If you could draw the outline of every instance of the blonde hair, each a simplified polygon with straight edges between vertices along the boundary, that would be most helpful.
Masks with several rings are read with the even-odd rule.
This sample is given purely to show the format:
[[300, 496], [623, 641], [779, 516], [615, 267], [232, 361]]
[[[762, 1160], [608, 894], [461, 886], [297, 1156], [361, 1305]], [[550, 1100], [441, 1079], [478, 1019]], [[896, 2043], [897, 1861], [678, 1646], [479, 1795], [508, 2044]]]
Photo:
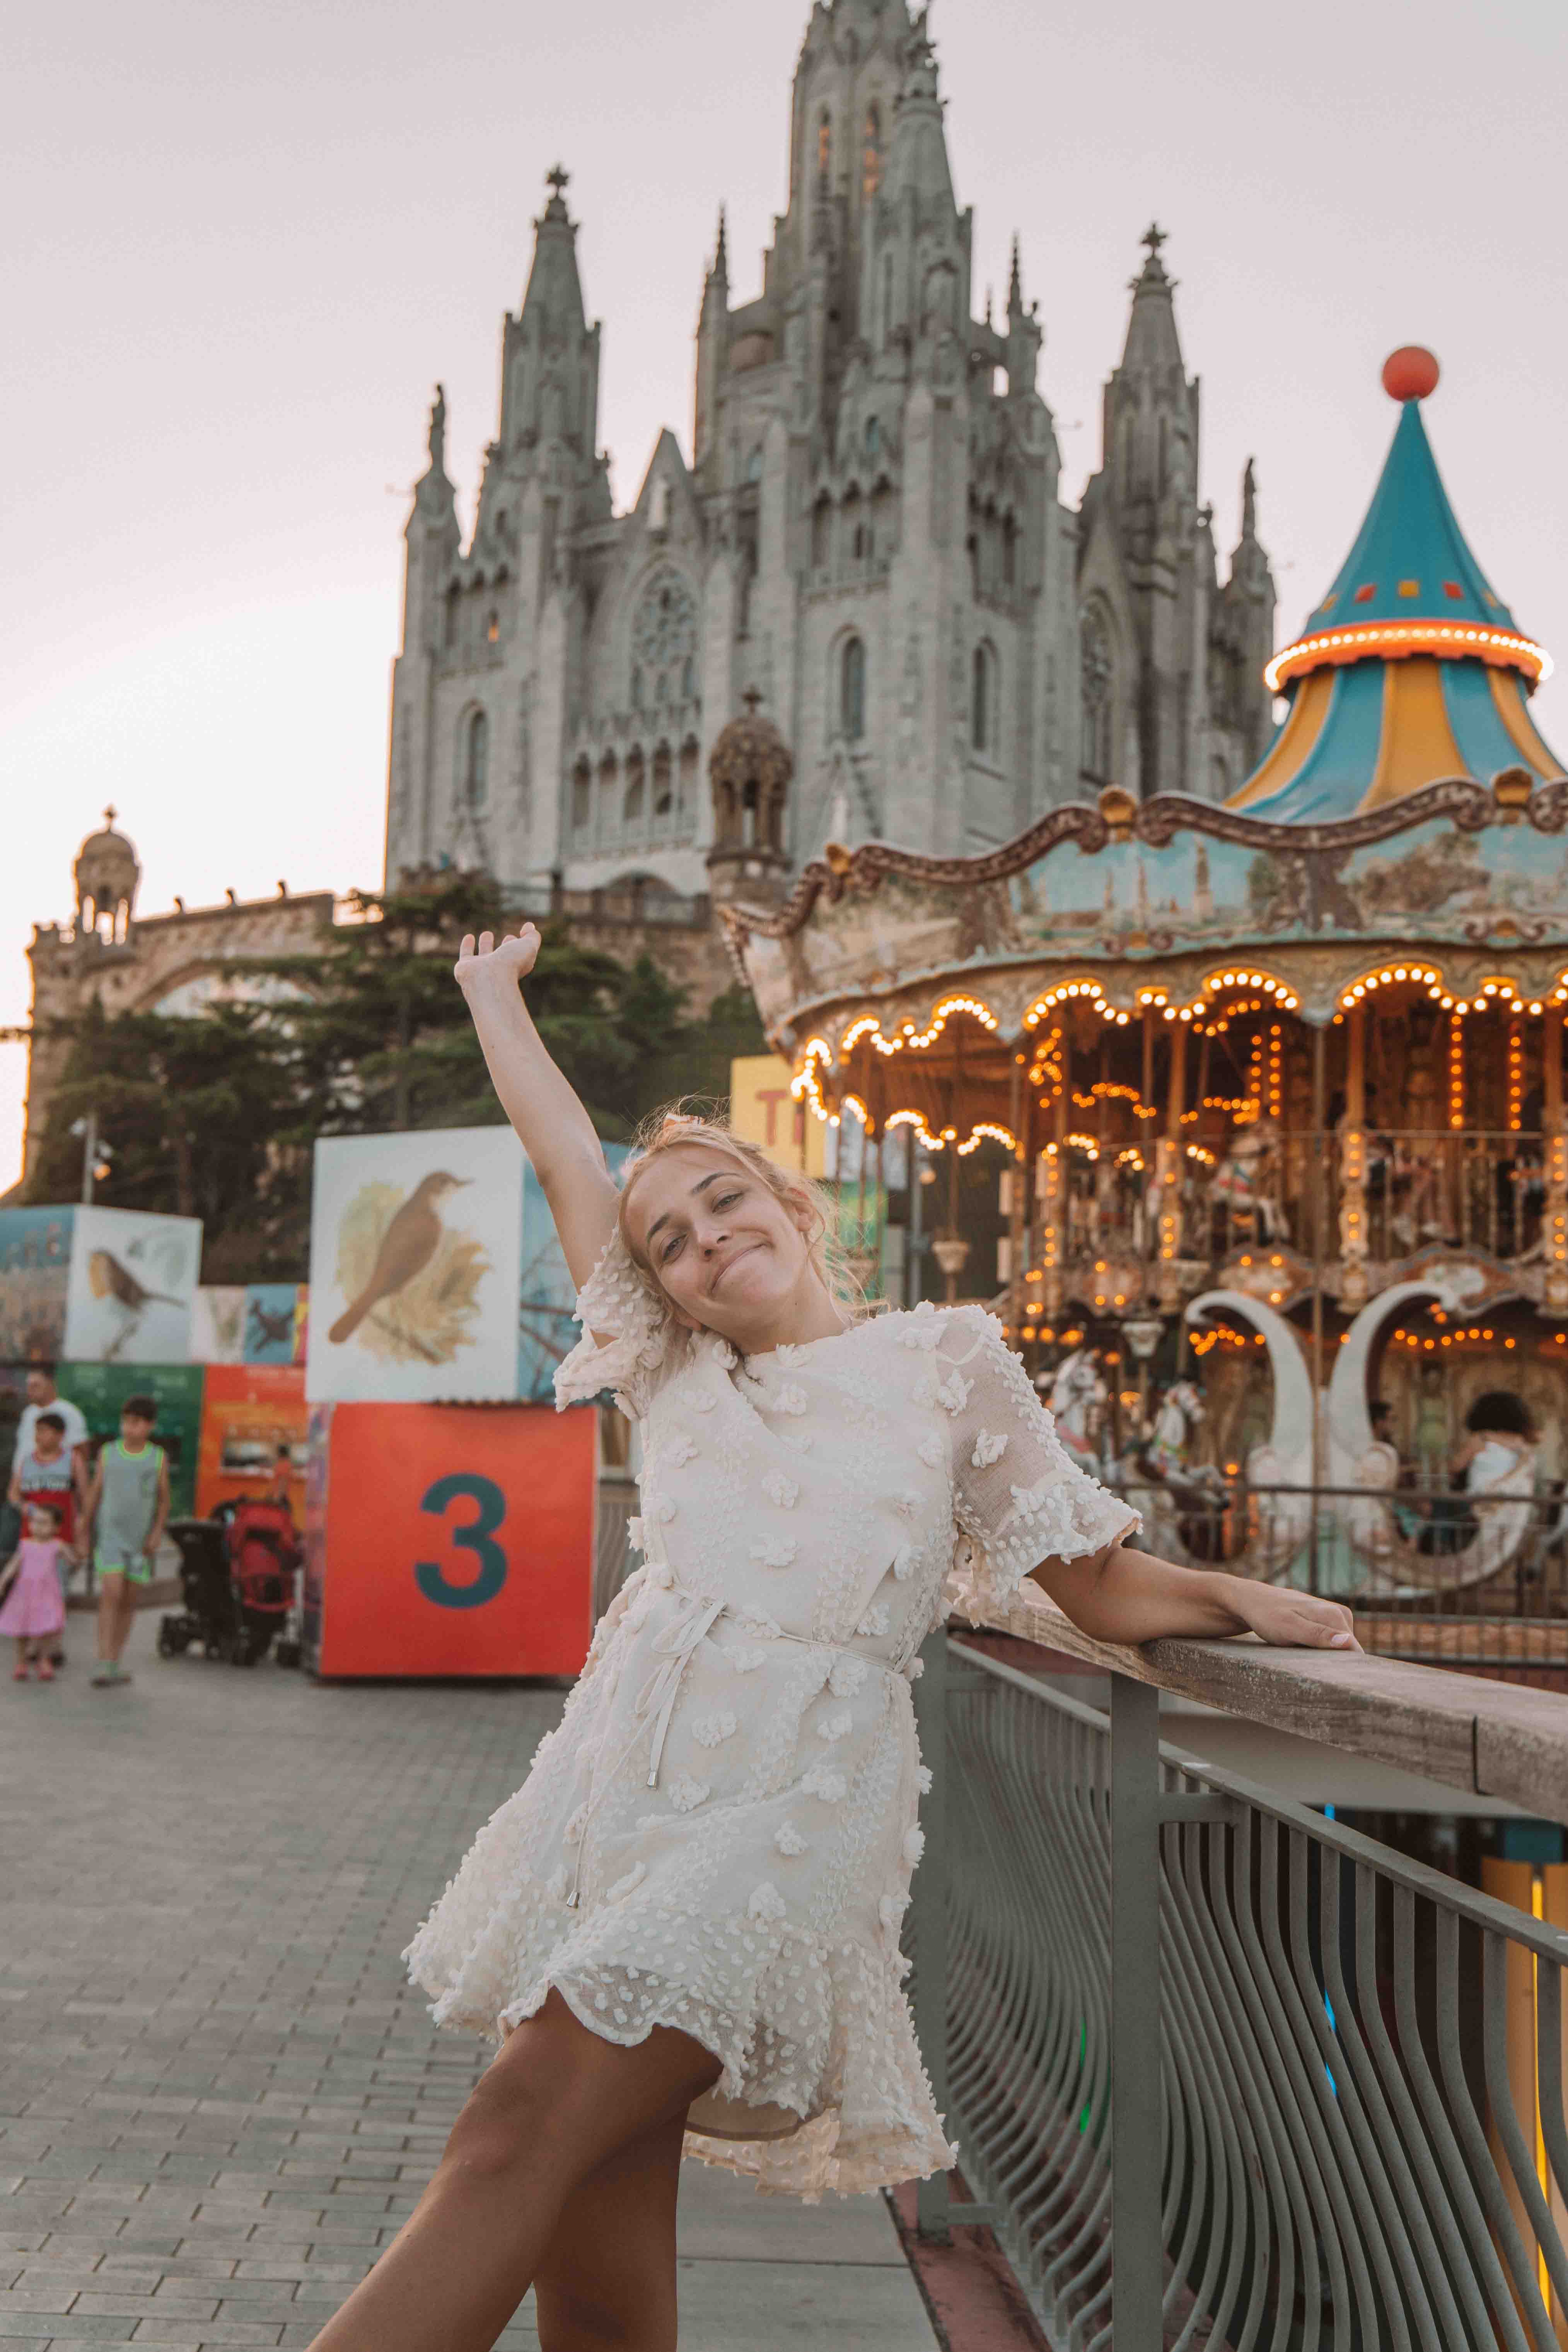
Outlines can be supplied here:
[[863, 1286], [850, 1264], [837, 1227], [837, 1204], [830, 1192], [803, 1173], [778, 1166], [758, 1145], [735, 1134], [725, 1120], [686, 1108], [678, 1102], [653, 1113], [642, 1125], [626, 1166], [617, 1215], [619, 1234], [627, 1255], [657, 1302], [667, 1313], [673, 1312], [668, 1297], [648, 1260], [634, 1242], [627, 1223], [628, 1207], [639, 1177], [653, 1160], [675, 1148], [693, 1146], [712, 1150], [734, 1160], [784, 1204], [805, 1209], [808, 1221], [805, 1238], [808, 1258], [832, 1301], [848, 1317], [857, 1320], [869, 1311]]

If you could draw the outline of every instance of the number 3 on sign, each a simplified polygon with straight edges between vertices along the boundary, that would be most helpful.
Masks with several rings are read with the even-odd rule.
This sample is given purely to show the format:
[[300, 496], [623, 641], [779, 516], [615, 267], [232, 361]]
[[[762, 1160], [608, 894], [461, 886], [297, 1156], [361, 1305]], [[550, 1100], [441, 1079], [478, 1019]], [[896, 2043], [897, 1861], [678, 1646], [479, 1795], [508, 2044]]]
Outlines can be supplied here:
[[480, 1607], [498, 1597], [507, 1580], [508, 1566], [505, 1551], [494, 1538], [506, 1516], [506, 1497], [495, 1481], [475, 1474], [450, 1474], [431, 1484], [421, 1499], [419, 1509], [441, 1518], [455, 1502], [467, 1500], [475, 1506], [475, 1517], [451, 1528], [449, 1540], [455, 1549], [473, 1554], [479, 1570], [472, 1581], [459, 1584], [450, 1581], [439, 1563], [421, 1560], [415, 1565], [415, 1580], [423, 1597], [439, 1606], [458, 1609]]

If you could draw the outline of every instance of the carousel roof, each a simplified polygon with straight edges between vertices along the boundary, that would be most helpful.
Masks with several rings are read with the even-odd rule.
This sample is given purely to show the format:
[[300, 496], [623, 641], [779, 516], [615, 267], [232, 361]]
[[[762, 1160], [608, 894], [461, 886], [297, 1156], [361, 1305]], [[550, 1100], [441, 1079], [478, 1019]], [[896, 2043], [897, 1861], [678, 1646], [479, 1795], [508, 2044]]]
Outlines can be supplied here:
[[1273, 822], [1321, 824], [1377, 809], [1435, 782], [1458, 778], [1487, 779], [1501, 769], [1522, 767], [1535, 783], [1562, 778], [1565, 772], [1530, 719], [1525, 697], [1552, 667], [1544, 650], [1521, 633], [1469, 550], [1444, 488], [1422, 419], [1421, 402], [1436, 386], [1439, 368], [1430, 353], [1411, 346], [1393, 354], [1384, 369], [1384, 387], [1402, 406], [1394, 439], [1360, 532], [1332, 587], [1313, 612], [1301, 636], [1273, 657], [1268, 683], [1289, 696], [1289, 715], [1259, 766], [1230, 800], [1229, 806]]

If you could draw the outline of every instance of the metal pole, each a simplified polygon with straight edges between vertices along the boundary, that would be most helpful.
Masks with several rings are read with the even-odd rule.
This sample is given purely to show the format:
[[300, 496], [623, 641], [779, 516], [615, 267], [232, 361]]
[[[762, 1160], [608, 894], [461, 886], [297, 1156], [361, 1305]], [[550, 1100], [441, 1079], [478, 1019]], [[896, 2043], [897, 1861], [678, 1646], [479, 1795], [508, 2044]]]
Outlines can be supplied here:
[[1311, 1478], [1312, 1482], [1310, 1582], [1313, 1592], [1319, 1590], [1321, 1563], [1319, 1488], [1321, 1482], [1321, 1421], [1323, 1407], [1324, 1370], [1322, 1213], [1324, 1190], [1331, 1163], [1331, 1139], [1325, 1135], [1327, 1106], [1326, 1028], [1320, 1024], [1313, 1030], [1312, 1123], [1321, 1157], [1317, 1179], [1312, 1185], [1313, 1212], [1312, 1223], [1313, 1273], [1311, 1323], [1313, 1410], [1311, 1434]]
[[83, 1159], [80, 1198], [83, 1205], [91, 1205], [93, 1197], [94, 1173], [98, 1156], [98, 1126], [96, 1109], [91, 1109], [86, 1116], [83, 1146]]
[[1112, 1675], [1110, 1704], [1110, 2000], [1112, 2337], [1115, 2352], [1160, 2352], [1163, 2342], [1163, 2123], [1161, 2072], [1159, 1848], [1160, 1821], [1158, 1690], [1125, 1675]]
[[[914, 1882], [912, 1953], [914, 1974], [912, 2008], [917, 2039], [939, 2113], [945, 2115], [948, 2097], [947, 2040], [947, 1859], [946, 1829], [948, 1757], [947, 1719], [948, 1643], [945, 1628], [939, 1624], [926, 1639], [921, 1653], [924, 1672], [911, 1687], [921, 1758], [932, 1778], [920, 1811], [926, 1843]], [[917, 2229], [921, 2238], [942, 2243], [949, 2242], [950, 2183], [944, 2170], [921, 2179], [917, 2189]]]

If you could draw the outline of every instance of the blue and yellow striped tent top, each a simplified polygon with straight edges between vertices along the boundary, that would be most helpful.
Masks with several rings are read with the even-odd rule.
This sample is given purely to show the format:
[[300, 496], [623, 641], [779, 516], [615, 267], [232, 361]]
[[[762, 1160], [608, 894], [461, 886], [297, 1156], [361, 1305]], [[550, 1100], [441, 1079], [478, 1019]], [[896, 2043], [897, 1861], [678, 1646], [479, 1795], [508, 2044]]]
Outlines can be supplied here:
[[1267, 673], [1269, 685], [1289, 697], [1289, 713], [1259, 765], [1227, 803], [1262, 820], [1309, 824], [1331, 822], [1380, 807], [1433, 782], [1464, 776], [1485, 782], [1502, 768], [1523, 767], [1539, 782], [1563, 777], [1563, 767], [1532, 724], [1526, 697], [1551, 665], [1542, 650], [1521, 633], [1476, 562], [1451, 508], [1423, 424], [1419, 395], [1437, 380], [1436, 362], [1414, 351], [1391, 359], [1384, 381], [1402, 404], [1398, 426], [1364, 521], [1344, 566], [1298, 639], [1275, 656]]

